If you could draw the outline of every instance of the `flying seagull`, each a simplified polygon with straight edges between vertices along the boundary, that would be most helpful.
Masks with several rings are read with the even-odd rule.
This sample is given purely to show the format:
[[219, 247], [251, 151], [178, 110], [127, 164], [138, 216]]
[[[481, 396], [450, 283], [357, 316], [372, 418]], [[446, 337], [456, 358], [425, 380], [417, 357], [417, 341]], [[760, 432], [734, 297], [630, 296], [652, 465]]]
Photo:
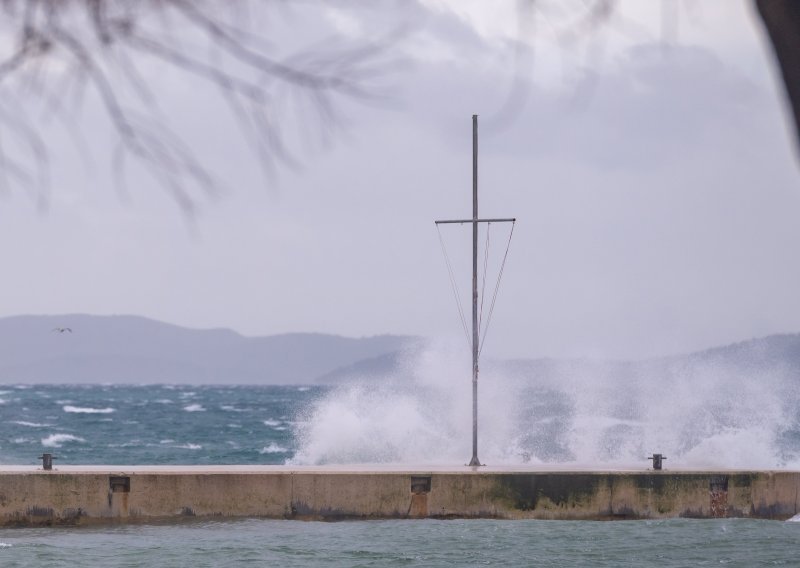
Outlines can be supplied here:
[[53, 329], [50, 331], [62, 333], [67, 332], [72, 333], [72, 332], [71, 328], [67, 327], [57, 327]]

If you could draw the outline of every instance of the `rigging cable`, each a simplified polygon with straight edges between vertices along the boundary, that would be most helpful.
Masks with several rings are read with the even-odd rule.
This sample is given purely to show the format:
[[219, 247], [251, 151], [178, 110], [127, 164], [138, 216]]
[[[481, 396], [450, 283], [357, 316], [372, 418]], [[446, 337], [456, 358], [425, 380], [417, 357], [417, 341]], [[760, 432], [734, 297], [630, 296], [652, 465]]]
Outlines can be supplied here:
[[481, 301], [478, 322], [478, 329], [482, 329], [482, 323], [483, 307], [485, 295], [485, 289], [487, 273], [490, 238], [490, 230], [491, 223], [487, 223], [486, 241], [484, 250], [483, 273], [481, 292]]
[[487, 318], [487, 323], [480, 340], [478, 356], [482, 351], [484, 342], [492, 316], [499, 289], [500, 282], [502, 278], [506, 262], [515, 225], [515, 221], [512, 221], [512, 224], [507, 245], [499, 272], [498, 277], [494, 291]]
[[436, 225], [440, 243], [447, 267], [452, 290], [455, 298], [457, 307], [465, 336], [469, 348], [471, 349], [471, 342], [468, 328], [460, 298], [460, 292], [450, 259], [438, 224]]

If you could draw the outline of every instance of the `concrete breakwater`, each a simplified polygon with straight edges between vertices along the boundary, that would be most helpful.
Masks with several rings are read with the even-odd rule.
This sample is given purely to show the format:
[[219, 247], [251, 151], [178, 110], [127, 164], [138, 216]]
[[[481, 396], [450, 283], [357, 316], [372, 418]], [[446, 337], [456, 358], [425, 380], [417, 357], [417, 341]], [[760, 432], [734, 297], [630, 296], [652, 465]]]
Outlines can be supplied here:
[[63, 466], [48, 472], [32, 467], [0, 466], [0, 524], [7, 526], [41, 526], [81, 524], [143, 522], [199, 518], [252, 517], [323, 520], [406, 518], [599, 519], [621, 519], [746, 517], [783, 520], [798, 514], [799, 471], [574, 471], [508, 468], [426, 468], [241, 466]]

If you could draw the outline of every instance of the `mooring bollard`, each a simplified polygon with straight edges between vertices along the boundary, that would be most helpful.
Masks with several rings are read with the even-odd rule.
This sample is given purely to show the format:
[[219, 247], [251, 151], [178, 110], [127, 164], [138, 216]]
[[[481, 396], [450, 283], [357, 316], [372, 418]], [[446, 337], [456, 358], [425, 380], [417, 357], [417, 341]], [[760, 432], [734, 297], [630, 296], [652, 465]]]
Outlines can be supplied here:
[[43, 463], [43, 470], [52, 470], [53, 465], [52, 460], [58, 458], [48, 453], [43, 453], [43, 455], [39, 457]]
[[667, 458], [661, 454], [655, 454], [654, 452], [653, 456], [649, 457], [648, 459], [653, 461], [653, 470], [662, 470], [662, 460], [666, 460]]

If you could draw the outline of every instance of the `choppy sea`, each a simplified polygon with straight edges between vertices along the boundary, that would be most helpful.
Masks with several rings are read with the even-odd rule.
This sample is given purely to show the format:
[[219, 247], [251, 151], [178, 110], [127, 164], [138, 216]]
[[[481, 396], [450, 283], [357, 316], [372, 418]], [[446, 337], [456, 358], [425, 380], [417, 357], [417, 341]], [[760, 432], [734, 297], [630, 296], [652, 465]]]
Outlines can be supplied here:
[[[92, 528], [0, 529], [0, 567], [31, 566], [372, 566], [719, 566], [800, 566], [800, 523], [733, 519], [596, 522], [458, 520], [379, 521], [327, 523], [252, 519]], [[428, 429], [429, 422], [443, 415], [438, 405], [427, 416], [405, 392], [387, 393], [368, 388], [333, 389], [319, 386], [136, 386], [0, 385], [0, 464], [36, 464], [42, 451], [54, 454], [58, 464], [268, 464], [330, 462], [341, 456], [369, 457], [368, 461], [403, 458], [402, 439]], [[439, 433], [427, 434], [444, 448], [453, 444]], [[537, 442], [528, 447], [533, 452], [542, 444]], [[456, 456], [467, 448], [456, 447]]]
[[281, 464], [294, 455], [296, 448], [294, 432], [303, 410], [325, 391], [324, 387], [236, 386], [229, 387], [152, 385], [132, 386], [62, 385], [0, 386], [0, 464], [34, 464], [43, 451], [57, 457], [56, 464], [187, 464]]

